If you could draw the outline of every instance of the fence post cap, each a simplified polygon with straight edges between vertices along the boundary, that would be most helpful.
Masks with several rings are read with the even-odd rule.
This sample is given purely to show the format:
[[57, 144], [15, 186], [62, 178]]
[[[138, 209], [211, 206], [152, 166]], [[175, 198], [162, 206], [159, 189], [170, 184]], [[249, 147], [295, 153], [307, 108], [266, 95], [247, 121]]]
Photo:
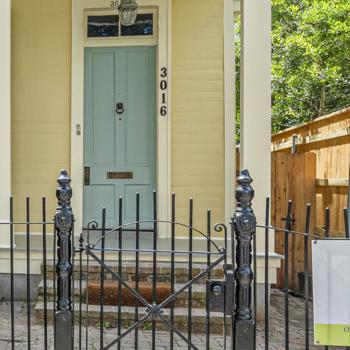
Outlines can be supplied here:
[[240, 212], [242, 208], [242, 206], [250, 206], [255, 194], [254, 190], [251, 184], [253, 180], [249, 173], [250, 172], [246, 169], [242, 169], [244, 170], [241, 170], [240, 174], [237, 179], [237, 184], [238, 182], [236, 189], [235, 194], [237, 202], [241, 205], [236, 209]]
[[56, 190], [56, 196], [59, 202], [59, 205], [62, 205], [64, 203], [69, 203], [72, 197], [72, 190], [70, 186], [71, 179], [68, 173], [64, 168], [60, 173], [57, 179], [58, 186]]
[[251, 177], [248, 169], [242, 169], [240, 172], [240, 174], [237, 179], [238, 183], [241, 185], [250, 185], [253, 181], [252, 177]]
[[71, 181], [71, 179], [69, 175], [68, 174], [67, 170], [63, 169], [60, 172], [59, 177], [58, 175], [57, 181], [58, 183], [63, 185], [65, 184], [69, 184]]

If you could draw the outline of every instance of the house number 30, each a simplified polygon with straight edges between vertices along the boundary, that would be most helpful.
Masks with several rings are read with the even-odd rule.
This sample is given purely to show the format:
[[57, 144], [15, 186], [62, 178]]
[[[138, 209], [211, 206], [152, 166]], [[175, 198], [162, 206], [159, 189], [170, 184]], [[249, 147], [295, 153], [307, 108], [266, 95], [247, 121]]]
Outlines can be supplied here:
[[119, 7], [119, 1], [112, 0], [114, 1], [110, 1], [110, 7], [114, 8]]
[[164, 117], [167, 116], [167, 98], [168, 80], [167, 81], [168, 74], [167, 69], [166, 67], [162, 67], [160, 71], [160, 89], [161, 93], [160, 110], [160, 115]]

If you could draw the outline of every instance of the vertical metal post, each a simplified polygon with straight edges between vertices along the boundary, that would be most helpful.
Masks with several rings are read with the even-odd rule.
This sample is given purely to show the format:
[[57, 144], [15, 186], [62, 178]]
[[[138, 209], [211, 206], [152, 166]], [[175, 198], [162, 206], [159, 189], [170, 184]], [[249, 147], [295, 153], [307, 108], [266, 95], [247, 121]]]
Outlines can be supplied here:
[[57, 310], [55, 313], [55, 350], [73, 350], [72, 327], [73, 317], [71, 295], [71, 276], [72, 272], [71, 253], [71, 238], [74, 220], [71, 205], [72, 190], [70, 186], [71, 180], [66, 170], [62, 170], [57, 180], [58, 184], [56, 195], [58, 202], [58, 206], [55, 217], [55, 229], [57, 236], [57, 255], [58, 257], [56, 266], [57, 278]]
[[252, 179], [249, 174], [249, 170], [242, 170], [237, 180], [236, 196], [237, 206], [232, 219], [236, 237], [236, 268], [235, 272], [236, 288], [236, 306], [234, 320], [234, 328], [233, 341], [235, 350], [253, 350], [255, 345], [254, 326], [255, 322], [252, 315], [252, 283], [253, 279], [252, 262], [252, 241], [256, 228], [256, 219], [251, 206], [254, 195], [254, 191], [251, 185]]

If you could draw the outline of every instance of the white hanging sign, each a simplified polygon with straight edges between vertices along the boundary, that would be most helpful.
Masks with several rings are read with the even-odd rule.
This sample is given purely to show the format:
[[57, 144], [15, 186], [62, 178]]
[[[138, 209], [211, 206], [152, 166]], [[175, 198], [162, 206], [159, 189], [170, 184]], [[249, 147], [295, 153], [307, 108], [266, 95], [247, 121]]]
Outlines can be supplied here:
[[314, 329], [314, 341], [316, 345], [343, 346], [350, 346], [350, 240], [343, 240], [320, 240], [312, 242], [313, 280]]

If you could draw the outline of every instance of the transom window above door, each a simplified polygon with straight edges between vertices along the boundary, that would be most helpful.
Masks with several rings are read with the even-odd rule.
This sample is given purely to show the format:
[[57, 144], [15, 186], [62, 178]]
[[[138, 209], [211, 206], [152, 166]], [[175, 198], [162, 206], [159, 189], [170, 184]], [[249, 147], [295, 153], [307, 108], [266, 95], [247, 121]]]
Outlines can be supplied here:
[[88, 39], [101, 38], [135, 37], [145, 36], [150, 37], [155, 36], [155, 17], [154, 13], [139, 13], [134, 24], [130, 26], [123, 26], [120, 20], [119, 15], [110, 13], [106, 14], [98, 14], [94, 13], [92, 14], [87, 14], [86, 21], [86, 36]]

